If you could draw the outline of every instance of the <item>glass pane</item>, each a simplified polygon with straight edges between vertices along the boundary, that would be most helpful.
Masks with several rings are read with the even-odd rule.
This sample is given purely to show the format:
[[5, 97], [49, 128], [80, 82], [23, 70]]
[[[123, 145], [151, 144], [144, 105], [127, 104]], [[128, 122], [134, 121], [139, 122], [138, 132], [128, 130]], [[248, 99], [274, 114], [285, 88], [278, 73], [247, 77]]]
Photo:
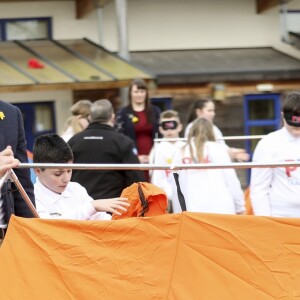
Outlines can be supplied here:
[[21, 21], [8, 21], [6, 24], [6, 32], [7, 40], [16, 40], [37, 39], [48, 38], [48, 22], [47, 22], [43, 20], [34, 20], [28, 21], [23, 20]]
[[47, 40], [40, 41], [26, 41], [22, 42], [22, 43], [36, 52], [47, 58], [63, 69], [70, 74], [75, 78], [80, 81], [96, 81], [94, 80], [103, 81], [109, 81], [113, 79], [104, 73], [98, 70], [89, 64], [73, 55], [73, 54], [52, 42]]
[[263, 99], [261, 100], [249, 101], [249, 120], [273, 120], [275, 119], [274, 100], [272, 99]]
[[[276, 126], [261, 126], [259, 127], [251, 127], [250, 131], [250, 135], [267, 135], [267, 134], [272, 132], [278, 129], [277, 128]], [[259, 141], [259, 139], [254, 139], [250, 140], [250, 148], [251, 153], [253, 153], [257, 144]]]
[[[69, 82], [73, 82], [73, 80], [62, 73], [53, 67], [45, 61], [37, 60], [44, 65], [44, 68], [35, 68], [29, 67], [29, 61], [33, 59], [33, 57], [31, 53], [20, 47], [16, 46], [16, 44], [12, 42], [6, 42], [4, 43], [0, 43], [0, 57], [2, 57], [7, 61], [13, 62], [16, 67], [23, 70], [27, 74], [32, 78], [33, 78], [39, 83], [52, 83]], [[2, 72], [0, 69], [0, 75]]]
[[4, 61], [0, 58], [0, 85], [17, 85], [34, 84], [34, 81], [27, 77], [23, 74]]
[[103, 48], [99, 46], [95, 45], [84, 40], [61, 40], [60, 43], [79, 53], [110, 74], [116, 78], [121, 80], [137, 78], [151, 78], [150, 75], [127, 62], [128, 61], [123, 60], [117, 56], [110, 53]]
[[35, 132], [49, 131], [53, 130], [52, 111], [52, 106], [48, 104], [39, 104], [35, 106]]

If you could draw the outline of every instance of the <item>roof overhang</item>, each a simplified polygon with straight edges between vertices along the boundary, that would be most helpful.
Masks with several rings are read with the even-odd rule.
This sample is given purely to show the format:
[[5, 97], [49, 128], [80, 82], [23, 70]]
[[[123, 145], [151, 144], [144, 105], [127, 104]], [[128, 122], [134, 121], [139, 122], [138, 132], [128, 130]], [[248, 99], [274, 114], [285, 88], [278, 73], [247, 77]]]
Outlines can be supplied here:
[[148, 70], [156, 77], [156, 81], [158, 85], [201, 84], [224, 82], [232, 82], [232, 83], [257, 81], [278, 80], [300, 80], [300, 61], [290, 56], [271, 47], [262, 47], [260, 48], [242, 48], [210, 49], [176, 50], [130, 52], [132, 62]]
[[64, 89], [77, 90], [107, 89], [127, 87], [134, 78], [142, 78], [147, 81], [153, 79], [152, 75], [124, 59], [87, 39], [75, 39], [71, 40], [39, 40], [17, 41], [0, 42], [0, 92], [40, 91], [59, 90]]
[[[132, 79], [127, 80], [123, 80], [104, 82], [101, 83], [97, 82], [92, 82], [88, 83], [84, 82], [80, 83], [66, 83], [44, 84], [22, 85], [16, 85], [2, 86], [0, 83], [0, 93], [26, 92], [39, 91], [67, 90], [88, 90], [111, 89], [116, 89], [130, 86]], [[146, 78], [145, 81], [149, 81], [149, 78]]]

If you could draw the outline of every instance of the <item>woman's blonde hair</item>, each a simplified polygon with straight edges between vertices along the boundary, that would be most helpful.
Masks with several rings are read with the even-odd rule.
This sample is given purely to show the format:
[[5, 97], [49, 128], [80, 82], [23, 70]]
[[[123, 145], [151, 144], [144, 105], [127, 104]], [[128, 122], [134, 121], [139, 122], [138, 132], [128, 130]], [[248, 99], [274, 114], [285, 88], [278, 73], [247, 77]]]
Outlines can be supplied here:
[[[191, 158], [194, 162], [202, 162], [204, 157], [204, 146], [205, 142], [210, 141], [216, 141], [213, 129], [213, 127], [212, 123], [208, 120], [202, 117], [199, 117], [201, 118], [196, 119], [193, 124], [189, 132], [188, 137], [187, 145], [185, 145], [189, 147]], [[194, 149], [196, 149], [196, 156], [194, 153]], [[195, 147], [192, 147], [194, 143]]]
[[82, 99], [84, 100], [80, 100], [73, 105], [71, 106], [70, 111], [72, 115], [67, 119], [65, 127], [65, 130], [69, 127], [71, 126], [73, 130], [74, 134], [81, 132], [83, 129], [81, 124], [80, 121], [81, 118], [88, 119], [91, 113], [91, 107], [92, 103], [90, 100]]
[[84, 99], [77, 102], [75, 104], [71, 106], [70, 111], [73, 117], [74, 116], [80, 116], [84, 118], [87, 118], [90, 114], [91, 111], [90, 108], [92, 104], [93, 103], [89, 100]]

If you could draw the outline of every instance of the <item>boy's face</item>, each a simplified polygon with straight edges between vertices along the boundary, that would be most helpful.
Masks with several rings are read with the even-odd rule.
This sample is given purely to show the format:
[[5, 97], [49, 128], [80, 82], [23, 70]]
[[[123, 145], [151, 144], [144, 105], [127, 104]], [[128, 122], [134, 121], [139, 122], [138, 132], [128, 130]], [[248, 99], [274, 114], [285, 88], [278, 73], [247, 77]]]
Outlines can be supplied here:
[[[162, 118], [160, 121], [159, 131], [163, 136], [165, 138], [178, 138], [180, 133], [182, 129], [182, 125], [177, 118]], [[175, 123], [176, 121], [177, 125], [176, 127]], [[170, 125], [172, 126], [169, 126]]]
[[286, 120], [283, 116], [283, 114], [281, 114], [283, 118], [281, 119], [283, 119], [283, 123], [288, 132], [294, 137], [296, 138], [300, 138], [300, 127], [292, 126], [288, 124]]
[[288, 125], [286, 121], [284, 119], [284, 124], [286, 128], [291, 135], [296, 138], [300, 138], [300, 127], [297, 127]]
[[[72, 171], [72, 169], [50, 169], [52, 168], [42, 170], [39, 168], [35, 168], [35, 173], [41, 183], [46, 187], [52, 191], [56, 193], [61, 194], [66, 188], [71, 179]], [[73, 162], [69, 162], [67, 163], [71, 163]]]

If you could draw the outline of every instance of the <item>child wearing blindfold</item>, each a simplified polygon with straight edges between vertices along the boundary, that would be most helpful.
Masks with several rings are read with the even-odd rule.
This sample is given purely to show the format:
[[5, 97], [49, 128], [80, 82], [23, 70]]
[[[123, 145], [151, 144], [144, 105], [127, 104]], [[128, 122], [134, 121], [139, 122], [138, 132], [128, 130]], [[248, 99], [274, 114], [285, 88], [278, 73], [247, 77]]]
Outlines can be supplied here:
[[[160, 114], [159, 125], [159, 131], [163, 138], [170, 139], [174, 139], [179, 138], [179, 135], [182, 130], [182, 124], [181, 124], [178, 112], [174, 110], [166, 110]], [[150, 163], [158, 165], [162, 165], [171, 164], [172, 162], [173, 155], [176, 151], [178, 149], [182, 147], [184, 143], [181, 141], [164, 141], [155, 145], [152, 149], [150, 155]], [[156, 185], [163, 189], [166, 193], [170, 202], [169, 205], [169, 211], [178, 212], [178, 208], [174, 207], [173, 196], [173, 187], [174, 181], [172, 173], [168, 170], [154, 170], [151, 175], [151, 183]]]
[[[278, 217], [300, 217], [300, 168], [296, 166], [294, 167], [258, 168], [253, 168], [251, 172], [250, 194], [253, 210], [255, 215], [271, 216]], [[283, 127], [280, 129], [265, 136], [256, 146], [253, 156], [253, 162], [262, 163], [278, 163], [290, 161], [300, 162], [300, 92], [290, 92], [286, 97], [282, 109], [282, 115]]]

